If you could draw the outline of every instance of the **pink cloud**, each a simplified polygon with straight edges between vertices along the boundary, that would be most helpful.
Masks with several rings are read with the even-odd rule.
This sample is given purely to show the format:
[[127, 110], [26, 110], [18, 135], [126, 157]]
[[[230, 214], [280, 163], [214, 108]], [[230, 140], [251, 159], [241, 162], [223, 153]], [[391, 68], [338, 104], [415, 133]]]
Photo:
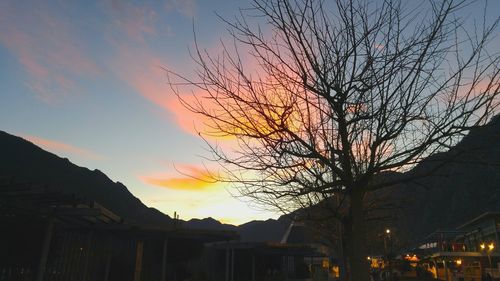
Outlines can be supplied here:
[[69, 20], [56, 15], [54, 11], [43, 5], [32, 4], [31, 9], [23, 9], [18, 2], [4, 2], [0, 8], [0, 41], [18, 60], [28, 75], [26, 83], [42, 101], [49, 103], [57, 103], [62, 97], [70, 95], [75, 89], [75, 79], [84, 76], [92, 76], [97, 75], [101, 72], [94, 61], [85, 55], [85, 53], [77, 39], [73, 36], [74, 32], [69, 24]]
[[[195, 111], [200, 108], [208, 112], [222, 112], [221, 105], [216, 103], [212, 97], [207, 93], [202, 90], [191, 85], [179, 86], [177, 91], [182, 101], [171, 92], [170, 96], [174, 97], [162, 102], [161, 106], [167, 110], [174, 116], [176, 124], [186, 132], [195, 135], [202, 133], [204, 137], [225, 141], [222, 143], [218, 144], [229, 147], [236, 145], [234, 136], [223, 136], [217, 129], [213, 121], [185, 107], [192, 107]], [[240, 46], [239, 58], [244, 66], [247, 77], [252, 77], [255, 79], [262, 78], [263, 80], [272, 79], [265, 72], [257, 59], [251, 55], [250, 50], [244, 46]], [[221, 45], [216, 41], [215, 44], [203, 49], [216, 60], [222, 57]], [[172, 76], [172, 82], [181, 84], [186, 81]], [[198, 81], [199, 78], [188, 77], [194, 81]], [[227, 67], [224, 71], [231, 71], [231, 67]], [[259, 116], [256, 115], [254, 119], [259, 121]], [[243, 115], [240, 121], [245, 122]], [[193, 62], [193, 71], [196, 67]], [[235, 73], [230, 73], [230, 75], [235, 75]], [[230, 102], [225, 104], [230, 105]], [[235, 50], [228, 50], [230, 52]], [[264, 124], [263, 120], [260, 120]]]
[[[168, 67], [163, 58], [147, 53], [142, 49], [138, 49], [125, 46], [120, 46], [117, 51], [117, 56], [113, 64], [113, 68], [116, 72], [117, 76], [127, 83], [139, 94], [147, 100], [170, 114], [174, 119], [175, 124], [189, 134], [197, 135], [197, 130], [203, 129], [203, 123], [199, 116], [191, 112], [180, 103], [168, 84], [167, 74], [164, 68]], [[186, 96], [185, 99], [194, 102], [194, 97]]]
[[144, 37], [147, 36], [156, 35], [156, 28], [155, 24], [158, 17], [156, 11], [152, 8], [145, 5], [135, 5], [127, 1], [109, 0], [107, 10], [110, 14], [112, 21], [112, 27], [113, 31], [117, 30], [125, 34], [127, 38], [137, 42], [144, 42]]
[[66, 153], [92, 160], [100, 160], [104, 158], [104, 157], [96, 153], [89, 150], [74, 146], [73, 145], [57, 141], [30, 135], [21, 135], [21, 137], [49, 151], [57, 153]]

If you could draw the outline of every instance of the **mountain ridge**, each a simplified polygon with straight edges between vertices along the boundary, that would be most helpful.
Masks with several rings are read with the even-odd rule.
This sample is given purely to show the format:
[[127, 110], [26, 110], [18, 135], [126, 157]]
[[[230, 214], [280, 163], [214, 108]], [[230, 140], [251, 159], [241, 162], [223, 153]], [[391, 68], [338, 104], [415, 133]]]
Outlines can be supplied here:
[[62, 158], [53, 153], [46, 151], [25, 139], [0, 131], [0, 151], [2, 156], [0, 160], [0, 178], [38, 184], [44, 184], [55, 190], [74, 193], [96, 201], [125, 219], [128, 223], [137, 224], [149, 224], [170, 225], [172, 219], [167, 215], [159, 215], [158, 210], [146, 206], [128, 190], [126, 186], [120, 182], [114, 182], [104, 173], [97, 169], [93, 170], [74, 164], [66, 158]]
[[[67, 159], [45, 150], [26, 139], [0, 130], [0, 179], [19, 181], [26, 183], [50, 185], [51, 189], [70, 193], [74, 193], [97, 202], [123, 218], [125, 223], [141, 225], [153, 225], [170, 226], [174, 223], [171, 217], [154, 208], [148, 207], [132, 194], [124, 184], [118, 181], [114, 182], [102, 170], [78, 166]], [[254, 241], [253, 232], [261, 235], [256, 235], [258, 241], [277, 241], [281, 234], [281, 227], [282, 223], [271, 219], [264, 221], [251, 221], [238, 226], [222, 223], [213, 218], [182, 220], [177, 222], [185, 227], [194, 229], [227, 230], [237, 231], [241, 236], [243, 241]], [[270, 233], [264, 229], [256, 230], [249, 226], [257, 225], [256, 229], [262, 224], [266, 224], [267, 229], [271, 223], [270, 229], [279, 232], [269, 235], [270, 239], [261, 233]]]
[[[401, 233], [406, 233], [408, 240], [415, 241], [438, 228], [453, 228], [487, 211], [500, 211], [500, 117], [495, 117], [487, 125], [475, 128], [454, 146], [447, 151], [434, 154], [423, 160], [409, 171], [403, 174], [393, 173], [390, 177], [409, 176], [423, 174], [448, 159], [454, 159], [439, 169], [439, 173], [408, 183], [398, 185], [391, 190], [393, 200], [410, 199], [401, 211], [401, 217], [407, 218], [393, 223]], [[0, 131], [0, 151], [3, 156], [0, 160], [0, 177], [13, 177], [28, 181], [50, 184], [56, 186], [70, 185], [72, 190], [92, 198], [96, 198], [107, 207], [116, 212], [130, 222], [168, 225], [172, 224], [172, 219], [158, 210], [145, 205], [129, 191], [125, 185], [119, 182], [114, 182], [101, 171], [97, 169], [92, 170], [75, 165], [68, 160], [46, 151], [28, 141], [16, 136]], [[186, 228], [238, 231], [242, 241], [279, 241], [290, 221], [289, 216], [282, 216], [275, 220], [250, 221], [238, 226], [222, 223], [213, 218], [193, 219], [181, 222]], [[126, 198], [123, 200], [115, 200], [115, 198]], [[41, 168], [51, 167], [48, 171]]]

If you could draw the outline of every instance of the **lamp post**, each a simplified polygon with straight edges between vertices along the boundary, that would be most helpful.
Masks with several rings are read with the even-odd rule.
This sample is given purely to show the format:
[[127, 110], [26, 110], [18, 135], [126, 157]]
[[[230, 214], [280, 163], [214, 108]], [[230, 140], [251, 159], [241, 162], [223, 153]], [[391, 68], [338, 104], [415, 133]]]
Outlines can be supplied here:
[[488, 249], [487, 254], [488, 252], [489, 267], [492, 268], [491, 256], [491, 252], [494, 250], [495, 246], [493, 242], [492, 242], [488, 245]]
[[390, 240], [390, 236], [391, 230], [387, 228], [385, 231], [386, 235], [384, 237], [384, 249], [387, 256], [388, 254], [387, 239], [389, 238]]
[[493, 267], [492, 266], [491, 257], [491, 253], [495, 248], [495, 246], [493, 242], [492, 242], [487, 245], [486, 244], [485, 242], [484, 242], [480, 244], [480, 247], [481, 251], [485, 251], [486, 250], [487, 255], [489, 263], [489, 268]]
[[389, 245], [389, 252], [388, 252], [390, 256], [392, 253], [392, 244], [391, 235], [391, 231], [388, 227], [386, 230], [386, 233]]
[[[391, 260], [390, 256], [392, 251], [392, 244], [390, 240], [391, 238], [391, 231], [388, 227], [386, 230], [385, 228], [384, 243], [384, 247], [389, 269], [390, 271], [391, 267]], [[390, 243], [389, 245], [387, 244]]]

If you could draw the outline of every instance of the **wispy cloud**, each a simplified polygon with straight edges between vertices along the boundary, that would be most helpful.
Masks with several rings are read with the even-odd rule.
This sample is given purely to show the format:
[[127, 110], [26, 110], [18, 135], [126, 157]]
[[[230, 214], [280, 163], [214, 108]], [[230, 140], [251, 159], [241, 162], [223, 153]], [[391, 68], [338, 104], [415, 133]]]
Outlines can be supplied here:
[[111, 19], [108, 32], [107, 38], [115, 50], [115, 55], [110, 64], [112, 70], [118, 78], [126, 83], [140, 95], [172, 116], [175, 123], [183, 130], [194, 135], [198, 134], [194, 127], [201, 127], [201, 123], [197, 121], [198, 117], [182, 107], [168, 85], [166, 73], [162, 68], [170, 68], [165, 56], [158, 55], [151, 47], [159, 38], [158, 34], [170, 37], [174, 35], [175, 30], [157, 15], [163, 13], [163, 16], [176, 17], [180, 15], [191, 18], [196, 15], [197, 4], [195, 0], [165, 0], [161, 7], [155, 6], [148, 2], [126, 2], [114, 0], [107, 0], [103, 7]]
[[48, 103], [57, 103], [64, 97], [72, 94], [75, 90], [75, 80], [82, 76], [93, 76], [99, 74], [100, 70], [94, 61], [86, 55], [81, 43], [74, 36], [75, 32], [72, 28], [68, 19], [38, 2], [31, 3], [29, 8], [24, 7], [21, 1], [3, 1], [0, 5], [0, 41], [18, 60], [28, 75], [26, 83], [41, 100]]
[[165, 73], [162, 69], [166, 64], [163, 59], [148, 52], [143, 49], [130, 47], [131, 46], [118, 46], [115, 59], [112, 64], [115, 72], [119, 78], [127, 83], [139, 94], [154, 104], [164, 109], [166, 109], [172, 96], [169, 95], [169, 88], [167, 84]]
[[149, 176], [140, 176], [139, 178], [144, 182], [148, 184], [165, 188], [177, 190], [192, 191], [205, 191], [219, 186], [215, 178], [215, 171], [211, 171], [206, 168], [202, 168], [186, 165], [179, 168], [179, 172], [175, 175], [171, 173], [161, 174], [162, 173]]
[[[158, 20], [158, 15], [155, 9], [147, 5], [134, 4], [127, 1], [110, 0], [105, 2], [107, 11], [111, 20], [111, 28], [113, 32], [111, 32], [114, 38], [122, 38], [122, 35], [125, 35], [125, 41], [131, 41], [143, 43], [147, 36], [155, 36], [157, 33], [157, 29], [156, 24]], [[120, 34], [115, 37], [117, 30]]]
[[170, 0], [166, 2], [165, 7], [167, 11], [168, 12], [173, 10], [189, 18], [195, 17], [197, 10], [196, 0]]
[[92, 151], [82, 148], [69, 144], [58, 141], [52, 140], [30, 135], [21, 135], [21, 137], [49, 151], [56, 153], [61, 153], [73, 155], [93, 160], [100, 160], [104, 158], [104, 157]]
[[[198, 130], [204, 131], [204, 126], [203, 122], [198, 115], [190, 111], [180, 103], [176, 95], [172, 92], [171, 88], [168, 84], [166, 72], [163, 68], [169, 68], [164, 59], [146, 52], [142, 52], [133, 48], [120, 47], [118, 51], [119, 55], [115, 63], [118, 74], [122, 80], [126, 81], [135, 91], [150, 102], [167, 112], [173, 117], [172, 121], [180, 128], [184, 131], [193, 135], [197, 135]], [[195, 95], [189, 95], [184, 95], [186, 102], [196, 102]]]

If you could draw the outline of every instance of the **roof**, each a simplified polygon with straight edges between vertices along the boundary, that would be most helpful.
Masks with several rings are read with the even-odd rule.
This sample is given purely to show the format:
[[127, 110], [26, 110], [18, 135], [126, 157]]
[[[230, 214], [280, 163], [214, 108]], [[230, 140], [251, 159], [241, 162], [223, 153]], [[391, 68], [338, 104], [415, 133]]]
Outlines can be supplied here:
[[0, 182], [0, 215], [21, 215], [47, 217], [53, 217], [60, 220], [80, 224], [90, 224], [101, 223], [106, 224], [121, 223], [122, 219], [117, 215], [108, 209], [94, 201], [71, 193], [66, 193], [52, 189], [46, 185], [26, 183]]
[[469, 221], [458, 227], [456, 228], [458, 229], [462, 229], [469, 226], [486, 219], [488, 218], [495, 217], [499, 217], [500, 219], [500, 212], [485, 212], [479, 216]]
[[36, 217], [44, 219], [51, 217], [65, 223], [65, 227], [81, 229], [89, 229], [112, 232], [116, 234], [128, 236], [167, 238], [199, 240], [205, 242], [222, 241], [226, 241], [238, 239], [239, 235], [234, 231], [210, 230], [202, 230], [178, 228], [174, 225], [170, 226], [154, 225], [137, 225], [124, 223], [120, 217], [100, 204], [96, 202], [71, 193], [66, 193], [52, 189], [46, 185], [26, 183], [0, 182], [0, 216], [18, 219], [22, 219], [28, 217]]
[[450, 239], [454, 239], [458, 236], [464, 234], [464, 231], [453, 229], [439, 229], [435, 231], [426, 236], [421, 242], [421, 243], [430, 242], [428, 241], [435, 242], [436, 237], [437, 238], [445, 240]]
[[210, 243], [206, 245], [209, 247], [219, 249], [246, 249], [261, 253], [272, 254], [301, 255], [311, 257], [325, 257], [325, 255], [319, 252], [315, 249], [309, 245], [299, 244], [287, 244], [271, 242], [248, 242], [231, 241], [227, 242], [220, 242]]
[[99, 229], [121, 234], [124, 235], [129, 235], [147, 237], [167, 238], [199, 240], [205, 243], [209, 243], [219, 241], [233, 241], [239, 239], [239, 235], [235, 231], [229, 230], [209, 230], [199, 229], [177, 228], [158, 226], [131, 225], [127, 224], [117, 224], [115, 225], [102, 225]]
[[[430, 256], [431, 258], [440, 257], [483, 257], [488, 256], [480, 252], [438, 252], [434, 253]], [[490, 257], [500, 257], [500, 254], [496, 253], [492, 253], [491, 252]]]

